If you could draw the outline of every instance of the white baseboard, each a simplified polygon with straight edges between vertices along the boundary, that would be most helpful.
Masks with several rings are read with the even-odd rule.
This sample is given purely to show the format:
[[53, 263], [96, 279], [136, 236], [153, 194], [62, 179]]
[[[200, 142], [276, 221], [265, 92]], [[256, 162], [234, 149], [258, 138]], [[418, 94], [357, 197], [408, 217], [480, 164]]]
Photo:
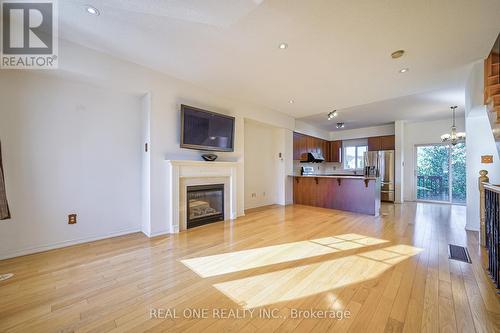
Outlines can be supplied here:
[[146, 234], [146, 233], [144, 234], [150, 238], [158, 236], [170, 234], [169, 230], [160, 230], [162, 231], [152, 232], [150, 234]]
[[125, 229], [100, 235], [65, 241], [53, 243], [35, 247], [27, 248], [19, 250], [5, 254], [0, 254], [0, 260], [2, 260], [22, 256], [37, 253], [43, 252], [51, 250], [70, 246], [105, 239], [120, 236], [133, 233], [141, 232], [141, 228], [131, 228], [129, 229]]
[[[150, 238], [156, 237], [159, 236], [173, 234], [168, 230], [162, 230], [148, 233], [143, 230], [140, 230], [143, 234]], [[237, 218], [245, 216], [245, 214], [243, 213], [238, 213], [237, 216]], [[234, 218], [233, 220], [235, 220]]]
[[479, 232], [480, 230], [476, 227], [471, 227], [466, 224], [465, 229], [465, 230], [470, 231]]

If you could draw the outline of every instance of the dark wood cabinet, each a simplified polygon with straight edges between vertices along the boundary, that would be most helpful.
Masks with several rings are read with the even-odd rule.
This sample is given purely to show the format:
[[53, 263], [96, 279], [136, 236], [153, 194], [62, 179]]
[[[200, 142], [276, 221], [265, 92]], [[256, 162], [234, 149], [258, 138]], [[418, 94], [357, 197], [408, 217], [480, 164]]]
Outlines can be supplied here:
[[298, 154], [298, 159], [301, 159], [301, 156], [306, 153], [307, 153], [307, 136], [300, 134], [300, 136], [298, 146], [299, 151]]
[[318, 153], [322, 153], [322, 141], [324, 140], [317, 138], [315, 138], [315, 150], [312, 150]]
[[322, 140], [322, 145], [321, 145], [323, 157], [324, 157], [325, 161], [330, 161], [331, 157], [330, 150], [330, 142], [326, 140]]
[[342, 163], [342, 141], [330, 141], [306, 135], [300, 133], [294, 132], [293, 135], [293, 160], [300, 160], [305, 153], [312, 152], [318, 153], [322, 155], [327, 162], [333, 162]]
[[368, 150], [371, 151], [376, 151], [380, 150], [381, 145], [380, 144], [381, 142], [380, 137], [369, 137], [368, 140]]
[[316, 153], [323, 154], [322, 147], [322, 143], [324, 140], [317, 138], [315, 138], [315, 150], [312, 151], [315, 151]]
[[[330, 141], [294, 132], [293, 135], [293, 156], [294, 160], [300, 160], [305, 153], [312, 152], [321, 153], [326, 162], [342, 163], [342, 140]], [[395, 150], [395, 135], [390, 135], [386, 136], [368, 137], [368, 151], [391, 150]]]
[[326, 140], [294, 132], [293, 135], [293, 160], [300, 160], [305, 153], [312, 152], [319, 153], [323, 155], [326, 161], [329, 154], [329, 142]]
[[380, 150], [395, 150], [395, 136], [393, 135], [389, 135], [391, 136], [384, 136], [380, 137]]
[[316, 138], [310, 136], [306, 136], [306, 152], [315, 152], [316, 150]]
[[305, 205], [326, 208], [337, 209], [372, 215], [378, 215], [380, 207], [380, 183], [375, 179], [366, 180], [362, 178], [357, 179], [347, 178], [317, 177], [294, 177], [294, 183], [293, 187], [294, 197], [294, 204]]
[[390, 150], [394, 150], [395, 148], [395, 136], [393, 135], [388, 135], [390, 136], [385, 136], [369, 137], [368, 140], [368, 149], [369, 151]]
[[295, 181], [293, 189], [294, 191], [294, 204], [300, 204], [312, 206], [316, 206], [316, 200], [318, 199], [319, 189], [317, 184], [315, 178], [302, 178], [299, 182]]
[[328, 161], [330, 162], [334, 162], [341, 163], [342, 161], [342, 141], [340, 140], [336, 140], [338, 141], [333, 141], [329, 142], [329, 157]]

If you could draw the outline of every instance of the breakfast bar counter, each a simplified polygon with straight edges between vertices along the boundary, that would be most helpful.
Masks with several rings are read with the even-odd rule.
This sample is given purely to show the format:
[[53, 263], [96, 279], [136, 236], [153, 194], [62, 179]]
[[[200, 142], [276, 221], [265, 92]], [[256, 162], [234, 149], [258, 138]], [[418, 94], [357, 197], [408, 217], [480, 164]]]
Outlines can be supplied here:
[[293, 192], [294, 196], [294, 204], [306, 205], [347, 211], [377, 216], [379, 215], [380, 205], [380, 180], [375, 177], [368, 177], [352, 175], [292, 175], [294, 182]]

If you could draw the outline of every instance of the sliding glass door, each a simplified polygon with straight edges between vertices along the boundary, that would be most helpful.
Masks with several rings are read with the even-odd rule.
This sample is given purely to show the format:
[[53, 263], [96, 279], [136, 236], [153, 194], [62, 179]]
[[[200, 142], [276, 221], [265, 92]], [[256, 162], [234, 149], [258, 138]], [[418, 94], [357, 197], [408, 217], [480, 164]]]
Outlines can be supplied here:
[[465, 143], [459, 143], [455, 146], [451, 148], [451, 185], [452, 183], [451, 191], [452, 203], [461, 204], [466, 204], [466, 148]]
[[419, 201], [429, 201], [461, 204], [465, 204], [466, 194], [465, 147], [465, 143], [459, 143], [455, 146], [444, 144], [422, 145], [415, 146], [415, 156], [416, 166], [415, 170], [416, 198]]

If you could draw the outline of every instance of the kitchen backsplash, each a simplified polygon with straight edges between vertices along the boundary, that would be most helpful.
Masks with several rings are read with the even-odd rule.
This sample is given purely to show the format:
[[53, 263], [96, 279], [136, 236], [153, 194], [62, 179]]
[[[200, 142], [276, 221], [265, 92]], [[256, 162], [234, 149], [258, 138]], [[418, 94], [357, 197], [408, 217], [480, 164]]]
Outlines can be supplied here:
[[342, 163], [325, 162], [319, 163], [300, 163], [300, 161], [294, 161], [293, 170], [295, 175], [299, 175], [302, 166], [310, 166], [314, 168], [314, 172], [318, 174], [330, 174], [334, 173], [341, 174], [354, 174], [353, 170], [344, 170]]

